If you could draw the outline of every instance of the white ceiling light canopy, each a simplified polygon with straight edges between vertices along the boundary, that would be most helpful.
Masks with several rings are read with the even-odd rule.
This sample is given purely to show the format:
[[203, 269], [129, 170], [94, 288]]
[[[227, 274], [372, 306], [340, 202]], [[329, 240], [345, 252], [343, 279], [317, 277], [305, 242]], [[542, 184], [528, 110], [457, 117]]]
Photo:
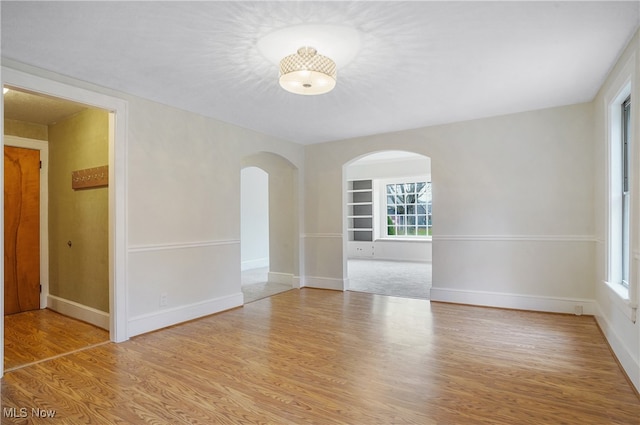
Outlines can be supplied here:
[[327, 93], [335, 87], [337, 74], [337, 69], [343, 67], [353, 60], [360, 50], [361, 38], [360, 32], [353, 28], [344, 25], [326, 24], [301, 24], [276, 30], [260, 38], [257, 43], [257, 47], [261, 54], [271, 62], [279, 66], [280, 74], [280, 84], [285, 90], [299, 94], [311, 95]]
[[336, 84], [337, 75], [335, 62], [329, 58], [318, 54], [315, 48], [309, 46], [299, 47], [296, 54], [287, 56], [280, 61], [280, 75], [279, 82], [282, 88], [292, 93], [304, 95], [317, 95], [326, 93], [332, 90]]

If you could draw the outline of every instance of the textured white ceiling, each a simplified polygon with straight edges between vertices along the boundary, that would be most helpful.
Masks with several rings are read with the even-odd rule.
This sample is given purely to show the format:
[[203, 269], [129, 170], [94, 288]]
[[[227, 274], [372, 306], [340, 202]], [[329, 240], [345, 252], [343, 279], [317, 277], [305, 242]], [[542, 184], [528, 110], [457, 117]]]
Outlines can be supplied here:
[[15, 90], [9, 90], [4, 96], [4, 118], [43, 125], [54, 124], [80, 112], [86, 109], [88, 106], [66, 100], [59, 99], [25, 91]]
[[[333, 2], [17, 2], [1, 1], [3, 57], [174, 106], [299, 143], [307, 144], [588, 101], [593, 98], [611, 67], [639, 24], [639, 2]], [[361, 33], [361, 50], [349, 64], [339, 70], [336, 90], [322, 96], [296, 96], [279, 88], [277, 67], [259, 53], [255, 44], [264, 35], [284, 27], [306, 23], [348, 25]]]

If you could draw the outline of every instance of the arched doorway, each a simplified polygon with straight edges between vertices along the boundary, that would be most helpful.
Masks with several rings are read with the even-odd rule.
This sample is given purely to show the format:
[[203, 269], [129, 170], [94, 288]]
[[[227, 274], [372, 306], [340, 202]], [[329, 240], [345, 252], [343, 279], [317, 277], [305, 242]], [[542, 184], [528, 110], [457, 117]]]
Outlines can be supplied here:
[[381, 151], [362, 156], [345, 165], [345, 218], [345, 265], [348, 290], [394, 296], [429, 299], [432, 270], [431, 256], [432, 232], [431, 162], [428, 156], [402, 151]]
[[298, 243], [298, 221], [297, 168], [290, 162], [277, 154], [261, 152], [243, 159], [241, 175], [241, 242], [242, 264], [241, 268], [242, 288], [245, 303], [255, 301], [299, 286]]

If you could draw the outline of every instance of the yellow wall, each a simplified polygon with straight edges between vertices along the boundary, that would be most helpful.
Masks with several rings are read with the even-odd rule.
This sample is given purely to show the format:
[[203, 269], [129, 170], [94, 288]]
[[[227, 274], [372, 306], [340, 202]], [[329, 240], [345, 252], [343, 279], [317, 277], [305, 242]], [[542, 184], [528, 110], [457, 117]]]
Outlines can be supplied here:
[[108, 112], [90, 109], [75, 115], [61, 122], [49, 126], [49, 228], [50, 294], [88, 306], [105, 312], [109, 311], [108, 200], [108, 187], [73, 190], [71, 186], [71, 171], [108, 165]]
[[44, 125], [25, 122], [9, 119], [4, 119], [4, 134], [7, 135], [32, 139], [41, 140], [48, 140], [48, 127]]

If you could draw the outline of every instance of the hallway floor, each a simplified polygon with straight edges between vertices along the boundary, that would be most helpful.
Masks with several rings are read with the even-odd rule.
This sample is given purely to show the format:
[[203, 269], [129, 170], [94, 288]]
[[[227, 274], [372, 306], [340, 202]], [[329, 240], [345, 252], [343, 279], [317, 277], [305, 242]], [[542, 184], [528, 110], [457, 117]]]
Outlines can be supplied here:
[[241, 287], [244, 297], [244, 302], [245, 304], [265, 298], [291, 289], [293, 288], [289, 285], [278, 283], [268, 282], [268, 268], [263, 268], [253, 269], [242, 271], [241, 274]]
[[6, 372], [31, 364], [109, 342], [109, 332], [105, 330], [47, 309], [42, 309], [4, 316], [4, 332], [4, 367]]

